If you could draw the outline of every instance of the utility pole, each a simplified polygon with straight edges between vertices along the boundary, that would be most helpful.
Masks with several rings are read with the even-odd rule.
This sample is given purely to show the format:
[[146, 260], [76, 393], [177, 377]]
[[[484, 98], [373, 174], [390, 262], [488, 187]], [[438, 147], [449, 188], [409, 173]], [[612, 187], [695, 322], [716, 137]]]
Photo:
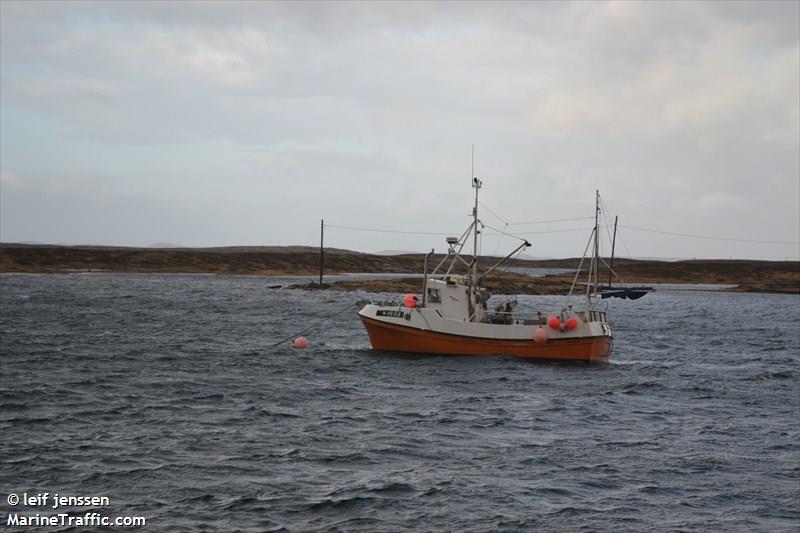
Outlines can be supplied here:
[[324, 264], [324, 219], [321, 219], [320, 232], [320, 262], [319, 283], [321, 287], [323, 282]]

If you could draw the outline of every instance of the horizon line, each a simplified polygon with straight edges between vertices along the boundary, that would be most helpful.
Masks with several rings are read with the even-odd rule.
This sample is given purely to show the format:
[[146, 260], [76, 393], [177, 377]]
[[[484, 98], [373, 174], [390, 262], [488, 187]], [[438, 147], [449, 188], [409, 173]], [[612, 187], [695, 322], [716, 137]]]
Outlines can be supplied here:
[[[249, 248], [255, 249], [282, 248], [302, 248], [312, 250], [319, 250], [319, 246], [298, 244], [286, 245], [255, 244], [188, 246], [169, 243], [156, 243], [149, 245], [88, 244], [46, 243], [31, 241], [24, 241], [10, 242], [0, 241], [0, 247], [7, 246], [78, 248], [109, 248], [139, 250], [162, 251], [174, 250], [179, 251]], [[794, 259], [787, 257], [783, 259], [766, 259], [743, 257], [699, 257], [695, 256], [675, 257], [643, 256], [614, 256], [619, 259], [643, 261], [678, 262], [685, 261], [751, 261], [774, 262], [800, 262], [800, 258]], [[373, 252], [369, 252], [345, 248], [326, 246], [322, 250], [334, 250], [356, 254], [384, 256], [419, 255], [424, 255], [427, 251], [402, 251], [388, 250]], [[515, 259], [526, 261], [543, 261], [581, 259], [579, 256], [565, 257], [548, 257], [519, 257]], [[500, 258], [505, 256], [487, 254], [479, 257], [487, 257]], [[447, 252], [435, 252], [441, 256]]]

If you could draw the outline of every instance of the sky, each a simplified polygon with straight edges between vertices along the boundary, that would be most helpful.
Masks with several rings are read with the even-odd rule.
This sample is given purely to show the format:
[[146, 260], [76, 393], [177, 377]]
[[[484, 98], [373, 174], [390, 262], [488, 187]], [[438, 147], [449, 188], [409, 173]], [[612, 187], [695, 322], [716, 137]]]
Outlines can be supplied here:
[[[580, 256], [589, 237], [597, 189], [603, 201], [602, 235], [608, 240], [615, 215], [619, 217], [617, 255], [638, 257], [800, 259], [800, 2], [296, 2], [18, 2], [0, 1], [0, 241], [141, 246], [319, 245], [320, 219], [326, 220], [325, 245], [369, 252], [445, 250], [445, 234], [457, 235], [469, 225], [474, 192], [470, 186], [474, 145], [474, 172], [481, 180], [482, 253], [503, 255], [519, 242], [495, 230], [504, 230], [531, 241], [530, 257]], [[335, 226], [390, 230], [398, 233], [355, 230]]]

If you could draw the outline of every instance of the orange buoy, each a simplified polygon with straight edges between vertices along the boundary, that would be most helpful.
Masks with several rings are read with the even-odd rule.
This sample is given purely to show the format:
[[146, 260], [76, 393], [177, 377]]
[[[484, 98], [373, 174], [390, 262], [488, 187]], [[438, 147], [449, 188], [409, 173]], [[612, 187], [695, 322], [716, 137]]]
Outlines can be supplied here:
[[539, 345], [543, 345], [547, 343], [549, 339], [549, 336], [547, 332], [544, 328], [540, 327], [534, 331], [533, 336], [533, 340]]
[[302, 336], [297, 338], [293, 341], [294, 348], [303, 349], [308, 347], [309, 345], [310, 347], [310, 341], [305, 337]]
[[561, 324], [560, 318], [556, 315], [554, 315], [549, 317], [547, 324], [552, 329], [559, 329], [559, 328]]
[[573, 330], [577, 328], [579, 322], [577, 317], [571, 316], [566, 321], [566, 329], [569, 330]]
[[412, 293], [408, 293], [404, 298], [404, 299], [403, 303], [405, 307], [410, 308], [416, 308], [417, 304], [417, 300], [418, 300], [416, 295]]

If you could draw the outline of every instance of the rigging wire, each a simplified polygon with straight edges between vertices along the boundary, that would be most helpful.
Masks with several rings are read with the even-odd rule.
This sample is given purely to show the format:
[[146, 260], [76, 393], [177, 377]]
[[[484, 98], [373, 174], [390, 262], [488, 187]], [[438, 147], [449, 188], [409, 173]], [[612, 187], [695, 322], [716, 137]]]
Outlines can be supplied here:
[[567, 296], [568, 305], [572, 300], [575, 287], [582, 271], [582, 266], [585, 259], [590, 245], [591, 245], [594, 235], [594, 230], [589, 238], [576, 271], [571, 287]]
[[574, 228], [555, 230], [550, 230], [527, 232], [518, 233], [514, 233], [504, 232], [496, 228], [485, 226], [497, 232], [497, 234], [502, 234], [507, 235], [523, 240], [519, 235], [535, 235], [556, 233], [577, 232], [581, 232], [590, 231], [594, 228]]
[[482, 202], [478, 201], [478, 204], [484, 208], [491, 214], [501, 222], [507, 225], [510, 223], [504, 219], [495, 213], [495, 212]]
[[496, 247], [492, 254], [493, 256], [496, 255], [501, 243], [502, 243], [503, 239], [508, 228], [508, 223], [505, 223], [504, 230], [503, 228], [503, 233], [498, 240]]
[[[610, 210], [607, 206], [602, 195], [600, 197], [601, 215], [604, 219], [606, 223], [606, 232], [609, 239], [609, 244], [614, 245], [615, 238], [620, 241], [628, 253], [628, 257], [632, 257], [622, 237], [622, 232], [617, 231], [614, 237], [611, 235]], [[615, 279], [624, 287], [626, 287], [626, 283], [621, 277], [601, 255], [599, 258], [600, 262], [608, 268], [611, 276], [609, 279]], [[612, 247], [612, 254], [616, 252]]]
[[[439, 236], [449, 236], [454, 235], [454, 232], [449, 233], [433, 232], [409, 231], [348, 226], [331, 224], [325, 224], [325, 228], [332, 228], [359, 231], [398, 234], [420, 235]], [[533, 235], [555, 233], [590, 231], [593, 228], [575, 228], [555, 230], [549, 230], [518, 233], [513, 233], [488, 225], [484, 224], [484, 228], [489, 228], [493, 232], [481, 232], [482, 235], [491, 236], [497, 235], [514, 237], [520, 240], [527, 240], [518, 235]]]
[[[625, 250], [628, 258], [633, 257], [624, 239], [623, 232], [617, 231], [616, 235], [617, 239], [621, 244]], [[600, 198], [601, 206], [601, 214], [605, 217], [606, 213], [611, 213], [611, 211], [608, 207], [603, 196], [601, 194]], [[610, 225], [608, 221], [610, 219], [606, 219], [607, 221], [607, 234], [611, 233], [608, 229]], [[612, 236], [609, 242], [611, 242], [614, 240]], [[618, 227], [622, 227], [621, 223]]]
[[626, 283], [622, 279], [619, 275], [616, 270], [615, 270], [610, 266], [608, 262], [607, 262], [601, 257], [600, 256], [600, 261], [608, 268], [613, 277], [620, 281], [618, 283], [624, 287], [627, 287]]
[[499, 229], [488, 225], [484, 225], [484, 227], [488, 228], [493, 231], [502, 236], [506, 235], [517, 239], [521, 241], [527, 241], [527, 239], [518, 236], [518, 235], [499, 230]]
[[354, 303], [349, 303], [345, 308], [339, 311], [335, 312], [323, 319], [319, 321], [315, 322], [309, 326], [272, 345], [273, 348], [278, 346], [292, 339], [317, 327], [322, 324], [347, 312], [351, 312], [352, 307]]
[[579, 217], [556, 219], [521, 222], [510, 222], [499, 215], [487, 205], [480, 201], [478, 203], [491, 214], [501, 222], [507, 225], [531, 225], [553, 223], [587, 220], [591, 220], [595, 217]]
[[594, 217], [581, 217], [557, 219], [523, 222], [509, 222], [499, 215], [487, 205], [478, 200], [478, 204], [485, 209], [498, 220], [504, 224], [503, 231], [486, 225], [497, 233], [488, 233], [487, 236], [500, 235], [494, 251], [492, 255], [496, 255], [498, 251], [503, 239], [506, 235], [517, 238], [517, 235], [534, 235], [554, 233], [581, 231], [588, 231], [592, 228], [583, 228], [537, 231], [513, 234], [508, 232], [508, 227], [512, 225], [529, 225], [555, 223], [573, 221], [590, 220]]
[[[763, 244], [777, 244], [800, 245], [799, 241], [744, 239], [673, 232], [622, 224], [618, 224], [618, 228], [625, 228], [631, 230], [673, 236], [722, 241]], [[594, 217], [582, 217], [584, 218], [566, 219], [520, 223], [504, 222], [505, 226], [502, 230], [488, 225], [484, 226], [496, 233], [486, 233], [487, 236], [493, 235], [510, 236], [524, 241], [521, 236], [557, 233], [589, 231], [593, 228], [574, 228], [513, 233], [507, 231], [507, 227], [512, 225], [533, 224], [574, 220], [586, 220]], [[437, 236], [450, 236], [456, 233], [414, 231], [350, 226], [333, 224], [325, 224], [326, 228], [394, 234]], [[631, 255], [624, 238], [620, 235], [621, 241], [629, 257]], [[607, 223], [603, 225], [607, 230], [611, 226]]]
[[610, 215], [608, 215], [610, 212], [605, 203], [604, 199], [602, 195], [600, 195], [601, 216], [605, 222], [606, 234], [608, 238], [608, 242], [609, 246], [612, 246], [614, 242], [614, 238], [611, 233], [610, 226], [611, 228], [610, 219]]

